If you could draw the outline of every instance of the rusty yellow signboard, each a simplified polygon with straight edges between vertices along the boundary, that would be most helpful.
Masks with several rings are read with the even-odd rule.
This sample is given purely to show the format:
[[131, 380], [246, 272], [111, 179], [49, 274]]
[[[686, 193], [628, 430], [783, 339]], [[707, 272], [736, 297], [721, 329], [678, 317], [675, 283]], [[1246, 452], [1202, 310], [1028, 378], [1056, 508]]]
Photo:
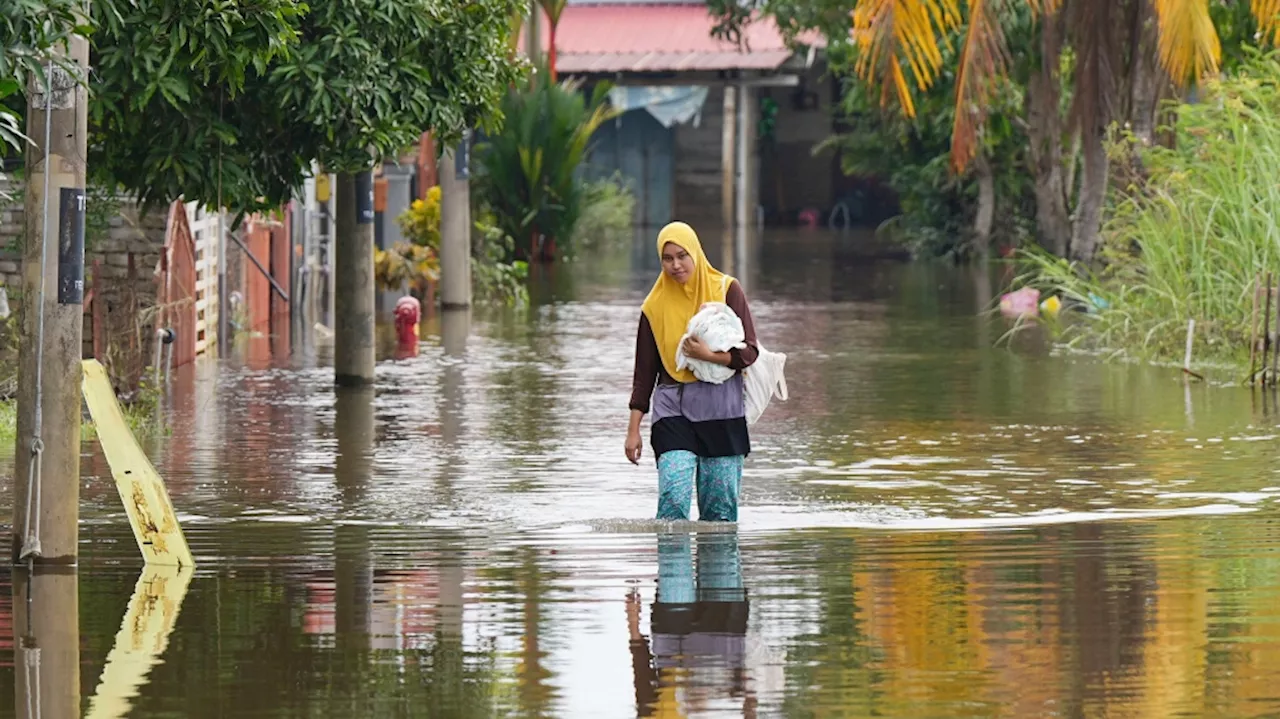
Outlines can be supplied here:
[[83, 394], [96, 427], [97, 434], [143, 557], [147, 565], [195, 566], [162, 479], [141, 448], [128, 426], [105, 369], [96, 359], [83, 360]]

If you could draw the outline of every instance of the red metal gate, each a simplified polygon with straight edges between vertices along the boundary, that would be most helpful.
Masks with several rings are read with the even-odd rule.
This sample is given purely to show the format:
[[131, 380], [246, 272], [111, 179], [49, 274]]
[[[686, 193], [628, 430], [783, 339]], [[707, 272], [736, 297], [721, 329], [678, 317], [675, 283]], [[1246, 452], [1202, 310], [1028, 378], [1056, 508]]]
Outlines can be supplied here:
[[167, 327], [174, 330], [175, 336], [172, 358], [173, 366], [178, 367], [194, 361], [196, 354], [196, 252], [185, 205], [176, 201], [171, 204], [166, 231], [164, 250], [161, 256], [157, 292], [159, 308], [158, 327]]

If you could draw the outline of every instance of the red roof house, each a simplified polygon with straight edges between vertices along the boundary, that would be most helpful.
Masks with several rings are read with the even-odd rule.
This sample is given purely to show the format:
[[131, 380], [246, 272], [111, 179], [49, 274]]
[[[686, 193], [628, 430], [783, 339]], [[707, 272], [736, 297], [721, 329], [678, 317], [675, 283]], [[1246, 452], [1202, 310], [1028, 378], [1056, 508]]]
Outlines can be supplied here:
[[[614, 0], [570, 0], [556, 28], [557, 75], [611, 81], [617, 86], [609, 99], [625, 113], [594, 136], [590, 173], [598, 175], [623, 174], [637, 196], [637, 224], [652, 228], [677, 218], [711, 230], [712, 226], [756, 224], [759, 215], [793, 216], [806, 206], [827, 207], [832, 199], [833, 158], [813, 158], [811, 148], [832, 134], [830, 107], [834, 89], [825, 72], [821, 37], [812, 34], [799, 37], [795, 47], [789, 47], [772, 19], [760, 19], [743, 29], [741, 45], [715, 38], [712, 33], [716, 21], [702, 1], [630, 2]], [[774, 136], [760, 138], [762, 103], [767, 103], [773, 116]], [[551, 40], [546, 17], [538, 22], [540, 51], [545, 53]], [[772, 176], [787, 175], [786, 194]], [[528, 47], [528, 26], [519, 41], [522, 51]]]

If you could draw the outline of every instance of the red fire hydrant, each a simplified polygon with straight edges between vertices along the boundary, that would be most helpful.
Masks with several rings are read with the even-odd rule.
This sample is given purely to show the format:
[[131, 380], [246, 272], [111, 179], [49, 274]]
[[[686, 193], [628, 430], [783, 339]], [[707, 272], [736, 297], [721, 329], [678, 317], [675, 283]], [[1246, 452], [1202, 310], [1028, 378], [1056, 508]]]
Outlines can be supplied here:
[[395, 324], [397, 339], [397, 358], [403, 358], [417, 355], [419, 338], [419, 325], [421, 314], [420, 302], [412, 296], [406, 296], [399, 299], [394, 310]]

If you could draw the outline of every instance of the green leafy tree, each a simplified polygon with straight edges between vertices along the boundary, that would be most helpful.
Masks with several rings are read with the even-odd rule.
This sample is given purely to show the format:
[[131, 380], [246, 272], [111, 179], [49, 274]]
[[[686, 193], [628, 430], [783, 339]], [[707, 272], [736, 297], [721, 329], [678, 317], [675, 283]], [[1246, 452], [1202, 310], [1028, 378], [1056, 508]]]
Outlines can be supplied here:
[[22, 131], [22, 116], [25, 108], [21, 103], [29, 82], [43, 82], [45, 64], [49, 58], [49, 51], [76, 32], [87, 33], [89, 29], [78, 14], [79, 3], [74, 0], [7, 0], [0, 4], [0, 161], [13, 152], [21, 153], [30, 141]]
[[[838, 109], [841, 131], [824, 144], [838, 149], [843, 169], [847, 174], [875, 178], [888, 184], [899, 200], [899, 214], [882, 228], [918, 255], [962, 257], [971, 254], [985, 255], [993, 242], [1007, 247], [1021, 244], [1034, 228], [1034, 198], [1026, 169], [1026, 135], [1021, 118], [1027, 80], [1016, 75], [1000, 78], [985, 104], [988, 118], [981, 129], [972, 165], [966, 173], [953, 172], [955, 89], [958, 78], [954, 62], [944, 63], [936, 83], [916, 96], [916, 116], [881, 109], [881, 90], [858, 80], [853, 72], [858, 57], [849, 41], [828, 46], [830, 69], [844, 80]], [[1020, 52], [1034, 37], [1028, 16], [1022, 22], [1010, 17], [1007, 41]], [[944, 51], [954, 57], [962, 37], [956, 31]], [[853, 206], [854, 219], [870, 220], [866, 207]]]
[[262, 0], [249, 6], [227, 0], [104, 0], [93, 5], [99, 31], [94, 38], [95, 76], [92, 89], [93, 171], [154, 204], [182, 197], [250, 212], [281, 206], [311, 171], [314, 160], [335, 171], [361, 170], [413, 143], [428, 128], [447, 144], [468, 127], [493, 123], [505, 88], [518, 77], [519, 67], [507, 54], [506, 37], [514, 0], [479, 0], [467, 3], [433, 0], [384, 3], [373, 0], [318, 0], [308, 6], [298, 0]]
[[270, 100], [268, 84], [274, 62], [283, 58], [298, 41], [298, 24], [307, 7], [296, 0], [259, 0], [251, 5], [225, 0], [98, 0], [91, 5], [98, 30], [92, 38], [93, 75], [90, 90], [90, 173], [100, 182], [134, 192], [145, 205], [164, 204], [180, 197], [250, 211], [280, 206], [309, 168], [308, 148], [295, 140], [294, 121]]
[[314, 157], [329, 169], [341, 172], [367, 170], [376, 158], [386, 157], [416, 142], [424, 130], [431, 130], [441, 147], [458, 141], [463, 131], [476, 126], [491, 127], [501, 118], [500, 103], [508, 87], [519, 78], [520, 66], [509, 57], [507, 41], [511, 17], [519, 4], [513, 0], [480, 0], [460, 4], [451, 0], [411, 0], [389, 4], [378, 0], [317, 1], [300, 23], [300, 46], [290, 56], [275, 64], [262, 99], [278, 103], [284, 116], [295, 118], [295, 139], [314, 151]]

